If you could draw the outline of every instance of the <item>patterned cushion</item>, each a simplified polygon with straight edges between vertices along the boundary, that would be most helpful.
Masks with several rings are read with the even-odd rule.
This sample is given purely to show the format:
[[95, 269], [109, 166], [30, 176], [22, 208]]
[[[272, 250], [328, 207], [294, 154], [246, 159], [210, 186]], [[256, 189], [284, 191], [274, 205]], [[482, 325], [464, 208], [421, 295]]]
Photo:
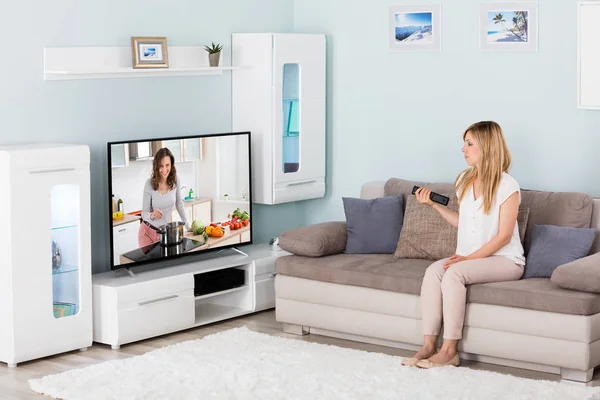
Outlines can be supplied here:
[[[433, 207], [420, 204], [416, 199], [416, 196], [407, 196], [407, 200], [403, 224], [395, 254], [396, 258], [405, 258], [437, 260], [449, 257], [455, 254], [457, 243], [457, 229], [449, 224]], [[451, 197], [447, 207], [454, 211], [458, 211], [458, 202], [455, 194], [450, 194], [439, 193]]]

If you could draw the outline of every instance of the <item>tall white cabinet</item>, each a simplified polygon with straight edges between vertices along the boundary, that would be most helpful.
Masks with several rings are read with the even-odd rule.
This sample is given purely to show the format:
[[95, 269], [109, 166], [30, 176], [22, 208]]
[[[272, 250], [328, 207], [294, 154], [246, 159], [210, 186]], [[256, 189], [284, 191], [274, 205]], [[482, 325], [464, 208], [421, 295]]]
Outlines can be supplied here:
[[21, 362], [90, 346], [93, 340], [91, 287], [90, 198], [90, 157], [88, 146], [53, 144], [0, 146], [0, 184], [3, 189], [0, 204], [4, 217], [4, 225], [0, 233], [0, 360], [12, 367]]
[[263, 204], [274, 204], [323, 197], [325, 193], [326, 111], [326, 37], [321, 34], [290, 34], [252, 33], [252, 34], [232, 34], [232, 65], [242, 67], [234, 72], [232, 79], [232, 109], [233, 131], [252, 131], [252, 168], [253, 202]]
[[578, 5], [578, 109], [600, 110], [600, 53], [598, 50], [600, 43], [600, 1], [580, 1]]

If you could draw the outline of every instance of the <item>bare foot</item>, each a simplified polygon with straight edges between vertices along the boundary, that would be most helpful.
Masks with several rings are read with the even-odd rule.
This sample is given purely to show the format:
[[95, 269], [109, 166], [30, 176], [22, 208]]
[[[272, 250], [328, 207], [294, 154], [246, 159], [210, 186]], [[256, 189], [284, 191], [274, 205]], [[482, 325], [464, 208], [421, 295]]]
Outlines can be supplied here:
[[412, 357], [420, 360], [427, 359], [435, 354], [437, 350], [435, 346], [424, 346]]
[[429, 357], [428, 360], [433, 363], [438, 364], [443, 364], [451, 360], [456, 355], [456, 351], [454, 350], [449, 350], [441, 349], [439, 352]]

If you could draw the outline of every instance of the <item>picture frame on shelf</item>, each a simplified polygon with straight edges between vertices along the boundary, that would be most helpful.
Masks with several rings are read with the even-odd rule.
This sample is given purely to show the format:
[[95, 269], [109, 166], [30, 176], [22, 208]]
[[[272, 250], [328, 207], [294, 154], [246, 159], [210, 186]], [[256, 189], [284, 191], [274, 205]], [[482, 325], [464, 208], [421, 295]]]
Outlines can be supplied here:
[[397, 5], [389, 7], [389, 47], [391, 51], [424, 51], [441, 52], [441, 4], [424, 4], [422, 5]]
[[133, 68], [169, 68], [167, 38], [165, 37], [149, 37], [133, 36], [131, 39], [133, 64]]
[[537, 1], [522, 1], [518, 2], [492, 2], [480, 4], [480, 51], [538, 51], [538, 5]]

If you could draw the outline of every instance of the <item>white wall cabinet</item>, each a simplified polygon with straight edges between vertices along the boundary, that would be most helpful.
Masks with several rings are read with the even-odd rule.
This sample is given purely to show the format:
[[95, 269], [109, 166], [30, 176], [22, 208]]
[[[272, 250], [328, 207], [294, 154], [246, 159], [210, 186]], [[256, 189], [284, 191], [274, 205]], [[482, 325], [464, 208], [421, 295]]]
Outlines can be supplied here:
[[12, 367], [21, 362], [60, 353], [89, 347], [92, 343], [91, 247], [90, 208], [90, 154], [87, 146], [70, 145], [37, 144], [0, 147], [0, 182], [5, 192], [0, 198], [0, 207], [7, 219], [0, 233], [0, 360]]
[[125, 167], [129, 165], [129, 160], [130, 156], [129, 151], [130, 146], [127, 144], [119, 144], [117, 145], [113, 145], [111, 149], [111, 167]]
[[246, 67], [236, 71], [232, 79], [232, 109], [233, 131], [252, 131], [252, 160], [253, 202], [263, 204], [274, 204], [323, 197], [325, 192], [326, 94], [326, 44], [325, 35], [319, 34], [232, 34], [232, 58], [234, 65]]
[[583, 1], [578, 3], [578, 108], [583, 109], [600, 110], [600, 53], [598, 50], [600, 43], [600, 2], [596, 1]]
[[169, 149], [172, 152], [176, 162], [185, 162], [202, 160], [202, 152], [203, 138], [192, 138], [190, 139], [177, 139], [158, 141], [152, 142], [152, 156], [154, 156], [159, 149], [165, 147]]

